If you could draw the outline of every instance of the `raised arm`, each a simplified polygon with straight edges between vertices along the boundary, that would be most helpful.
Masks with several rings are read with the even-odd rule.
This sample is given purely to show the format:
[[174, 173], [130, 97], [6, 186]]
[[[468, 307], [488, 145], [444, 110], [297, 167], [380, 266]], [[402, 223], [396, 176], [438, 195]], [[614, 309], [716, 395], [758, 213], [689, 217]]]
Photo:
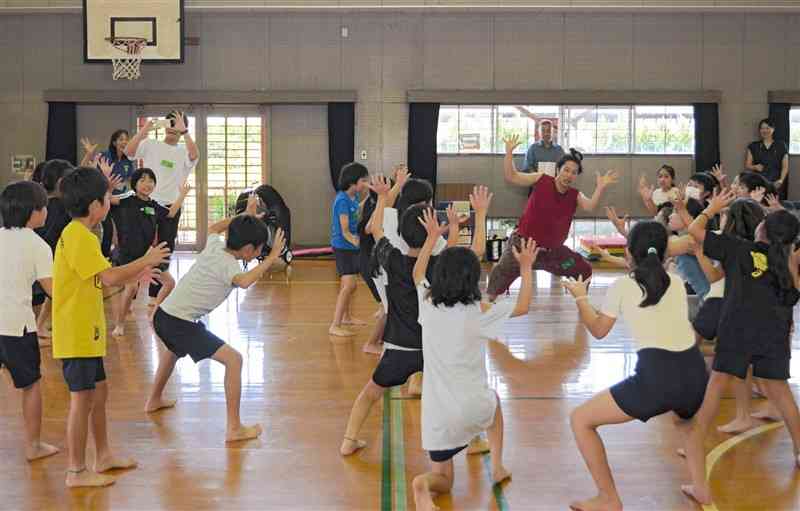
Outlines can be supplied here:
[[512, 245], [512, 252], [519, 265], [522, 282], [516, 304], [510, 317], [516, 317], [528, 314], [533, 293], [533, 268], [539, 253], [536, 242], [532, 239], [522, 239], [520, 250]]
[[736, 197], [736, 193], [730, 189], [718, 194], [714, 194], [709, 203], [708, 207], [693, 220], [688, 229], [689, 233], [699, 244], [703, 244], [706, 234], [706, 228], [708, 221], [719, 213], [729, 205]]
[[452, 247], [457, 245], [460, 232], [460, 219], [451, 203], [446, 210], [448, 222], [447, 226], [441, 226], [439, 230], [440, 234], [443, 234], [444, 227], [446, 227], [448, 232], [447, 247]]
[[612, 223], [615, 227], [619, 234], [620, 234], [627, 239], [628, 235], [628, 230], [627, 225], [629, 220], [629, 216], [625, 215], [622, 217], [618, 216], [615, 207], [611, 206], [605, 208], [606, 216]]
[[285, 237], [282, 229], [277, 228], [275, 237], [272, 248], [267, 258], [260, 262], [257, 266], [246, 272], [236, 275], [231, 282], [235, 286], [242, 289], [246, 289], [258, 282], [263, 275], [271, 266], [274, 262], [278, 260], [283, 251], [285, 243]]
[[388, 199], [390, 188], [388, 183], [385, 177], [381, 175], [374, 175], [371, 179], [370, 188], [379, 196], [371, 220], [371, 233], [376, 243], [384, 237], [383, 223], [384, 213]]
[[571, 279], [567, 280], [562, 280], [562, 284], [573, 296], [577, 305], [581, 321], [595, 338], [602, 339], [606, 337], [615, 323], [616, 319], [600, 313], [589, 303], [587, 290], [589, 281], [584, 281], [581, 275], [578, 280]]
[[[243, 214], [246, 215], [256, 216], [258, 218], [263, 218], [264, 214], [258, 214], [258, 207], [261, 202], [259, 197], [255, 193], [251, 193], [248, 197], [246, 208]], [[208, 227], [209, 234], [220, 234], [227, 231], [230, 224], [237, 215], [224, 219]]]
[[112, 286], [116, 286], [137, 281], [142, 277], [143, 273], [159, 265], [169, 263], [169, 257], [170, 251], [165, 242], [163, 242], [154, 247], [150, 247], [144, 256], [128, 264], [109, 268], [101, 272], [97, 275], [104, 286], [108, 287]]
[[84, 150], [84, 155], [79, 165], [82, 167], [90, 166], [96, 155], [98, 145], [94, 143], [89, 139], [85, 137], [80, 139], [81, 144]]
[[643, 203], [649, 214], [656, 215], [658, 211], [657, 207], [653, 201], [652, 196], [654, 192], [654, 187], [648, 184], [645, 176], [642, 175], [639, 182], [638, 190]]
[[413, 277], [415, 286], [419, 286], [426, 278], [427, 267], [434, 248], [440, 236], [440, 226], [436, 216], [436, 212], [431, 207], [423, 211], [423, 218], [419, 219], [425, 227], [427, 234], [426, 240], [421, 248], [416, 260], [413, 270]]
[[179, 194], [177, 199], [170, 207], [169, 211], [167, 215], [168, 218], [174, 218], [178, 213], [182, 207], [186, 197], [190, 191], [191, 187], [189, 183], [187, 178], [181, 186]]
[[604, 175], [597, 174], [596, 179], [596, 188], [591, 198], [587, 198], [584, 194], [580, 193], [578, 196], [578, 203], [582, 210], [589, 212], [594, 210], [599, 203], [607, 187], [618, 182], [619, 176], [617, 171], [610, 170]]
[[127, 157], [131, 159], [134, 159], [138, 148], [142, 141], [147, 138], [149, 132], [153, 130], [155, 126], [155, 120], [151, 119], [145, 125], [134, 137], [130, 139], [124, 151]]
[[411, 175], [408, 168], [404, 165], [398, 165], [395, 169], [395, 183], [392, 187], [387, 198], [387, 207], [394, 207], [396, 201], [401, 193], [404, 186], [410, 177]]
[[483, 186], [475, 186], [470, 196], [470, 202], [472, 207], [475, 212], [475, 223], [471, 248], [480, 259], [485, 254], [486, 237], [486, 218], [493, 194], [489, 192], [487, 187]]
[[193, 162], [197, 160], [199, 155], [198, 149], [195, 142], [189, 133], [184, 121], [185, 117], [185, 112], [179, 112], [175, 117], [175, 130], [181, 132], [187, 149], [189, 160]]
[[519, 172], [513, 160], [514, 156], [513, 152], [516, 147], [520, 145], [519, 136], [515, 134], [504, 139], [506, 152], [504, 160], [504, 178], [506, 182], [519, 186], [528, 187], [533, 186], [542, 177], [543, 173], [539, 172], [529, 173], [525, 173]]

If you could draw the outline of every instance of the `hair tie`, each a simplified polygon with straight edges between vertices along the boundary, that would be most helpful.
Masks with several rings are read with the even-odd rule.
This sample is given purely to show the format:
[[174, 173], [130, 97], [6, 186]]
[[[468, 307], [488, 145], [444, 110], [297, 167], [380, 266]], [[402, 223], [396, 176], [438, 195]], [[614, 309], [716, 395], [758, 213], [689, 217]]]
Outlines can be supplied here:
[[654, 247], [649, 247], [647, 253], [649, 255], [658, 255], [658, 252], [656, 248]]

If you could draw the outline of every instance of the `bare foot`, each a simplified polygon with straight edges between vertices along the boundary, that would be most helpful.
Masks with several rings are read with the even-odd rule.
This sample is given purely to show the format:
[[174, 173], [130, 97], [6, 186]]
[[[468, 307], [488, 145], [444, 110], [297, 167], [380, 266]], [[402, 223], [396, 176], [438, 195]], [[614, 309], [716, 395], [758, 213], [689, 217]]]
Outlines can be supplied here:
[[171, 408], [175, 406], [177, 401], [176, 399], [165, 399], [161, 398], [157, 400], [148, 400], [145, 406], [145, 413], [152, 413], [164, 409]]
[[467, 455], [474, 455], [486, 453], [490, 451], [489, 442], [480, 437], [475, 437], [469, 444], [467, 450]]
[[128, 457], [123, 457], [111, 456], [103, 459], [97, 459], [95, 462], [95, 472], [102, 473], [110, 470], [121, 469], [132, 469], [137, 467], [138, 463], [135, 459]]
[[367, 324], [367, 323], [359, 319], [355, 318], [348, 318], [342, 320], [342, 324], [350, 326], [354, 326], [359, 327], [368, 325]]
[[758, 425], [758, 424], [749, 417], [742, 419], [737, 417], [737, 418], [727, 424], [718, 427], [717, 430], [722, 433], [736, 434], [744, 432], [749, 430]]
[[226, 442], [234, 442], [248, 440], [258, 438], [263, 431], [260, 425], [257, 424], [252, 426], [244, 426], [242, 425], [233, 430], [229, 430], [226, 435]]
[[329, 334], [333, 336], [342, 337], [351, 337], [355, 335], [354, 333], [348, 330], [341, 328], [342, 327], [331, 326], [329, 329]]
[[115, 483], [115, 477], [98, 474], [85, 469], [82, 471], [77, 473], [68, 471], [66, 478], [66, 486], [70, 488], [85, 487], [100, 487], [109, 486]]
[[712, 502], [710, 491], [706, 490], [701, 491], [696, 489], [694, 485], [682, 485], [681, 490], [684, 494], [697, 502], [702, 505], [710, 505]]
[[124, 327], [120, 325], [117, 325], [112, 332], [112, 337], [119, 338], [124, 337], [125, 335]]
[[417, 476], [412, 483], [415, 504], [418, 511], [438, 511], [441, 509], [435, 505], [435, 504], [426, 479], [421, 476]]
[[340, 447], [340, 454], [343, 456], [349, 456], [353, 454], [359, 450], [365, 448], [367, 444], [365, 441], [360, 440], [356, 440], [344, 439]]
[[676, 451], [677, 455], [680, 457], [685, 458], [687, 457], [686, 450], [683, 448], [678, 448]]
[[56, 454], [61, 451], [56, 447], [42, 442], [38, 442], [34, 445], [26, 447], [26, 458], [29, 462], [51, 456]]
[[510, 480], [512, 475], [506, 468], [501, 466], [496, 469], [492, 469], [492, 480], [495, 485], [500, 484], [507, 480]]
[[779, 412], [775, 409], [773, 405], [769, 404], [760, 410], [752, 413], [751, 416], [752, 418], [764, 420], [771, 421], [775, 422], [783, 420], [783, 419]]
[[575, 501], [570, 504], [570, 508], [574, 511], [619, 511], [623, 509], [621, 501], [608, 498], [609, 497], [597, 496], [594, 498], [582, 501]]
[[364, 344], [362, 350], [366, 353], [379, 355], [382, 354], [383, 350], [382, 342], [368, 342]]

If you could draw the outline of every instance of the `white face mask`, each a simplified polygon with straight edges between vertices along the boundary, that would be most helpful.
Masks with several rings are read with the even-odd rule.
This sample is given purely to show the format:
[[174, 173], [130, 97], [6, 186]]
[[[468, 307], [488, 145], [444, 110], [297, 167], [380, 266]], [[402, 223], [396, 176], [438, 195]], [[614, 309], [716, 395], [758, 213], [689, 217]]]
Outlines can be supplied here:
[[685, 189], [685, 194], [686, 198], [689, 198], [694, 199], [699, 201], [701, 198], [701, 190], [698, 188], [691, 186], [687, 186]]

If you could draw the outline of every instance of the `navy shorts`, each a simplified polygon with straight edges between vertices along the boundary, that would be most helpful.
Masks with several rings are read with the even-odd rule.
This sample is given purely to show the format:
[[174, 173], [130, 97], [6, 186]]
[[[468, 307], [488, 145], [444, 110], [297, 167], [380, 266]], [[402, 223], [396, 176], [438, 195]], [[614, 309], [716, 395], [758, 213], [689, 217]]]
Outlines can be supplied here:
[[695, 330], [703, 339], [710, 340], [716, 339], [719, 322], [721, 315], [723, 300], [722, 298], [709, 298], [703, 302], [692, 323]]
[[703, 357], [698, 347], [694, 346], [688, 350], [677, 352], [654, 348], [646, 348], [638, 351], [638, 359], [634, 375], [611, 387], [610, 391], [616, 403], [627, 415], [645, 422], [653, 417], [672, 411], [683, 419], [689, 419], [697, 413], [703, 401], [708, 380], [708, 374]]
[[62, 360], [62, 373], [71, 393], [96, 389], [96, 384], [106, 380], [106, 376], [102, 357], [95, 357], [93, 358], [68, 358]]
[[384, 388], [388, 388], [404, 384], [412, 374], [423, 371], [423, 355], [422, 350], [410, 351], [386, 348], [377, 367], [375, 368], [372, 378], [374, 383]]
[[6, 367], [11, 375], [15, 388], [22, 389], [29, 387], [41, 379], [41, 356], [36, 332], [29, 333], [25, 332], [22, 337], [6, 336], [0, 336], [0, 368]]
[[336, 264], [336, 269], [339, 276], [356, 275], [360, 273], [359, 268], [359, 250], [350, 250], [334, 249], [334, 252]]
[[165, 346], [178, 358], [189, 355], [196, 363], [213, 356], [226, 343], [213, 334], [200, 322], [191, 322], [172, 316], [159, 307], [154, 316], [153, 324], [155, 332]]
[[446, 450], [441, 450], [429, 451], [429, 456], [433, 462], [442, 463], [447, 461], [451, 459], [468, 446], [466, 445], [452, 449]]

